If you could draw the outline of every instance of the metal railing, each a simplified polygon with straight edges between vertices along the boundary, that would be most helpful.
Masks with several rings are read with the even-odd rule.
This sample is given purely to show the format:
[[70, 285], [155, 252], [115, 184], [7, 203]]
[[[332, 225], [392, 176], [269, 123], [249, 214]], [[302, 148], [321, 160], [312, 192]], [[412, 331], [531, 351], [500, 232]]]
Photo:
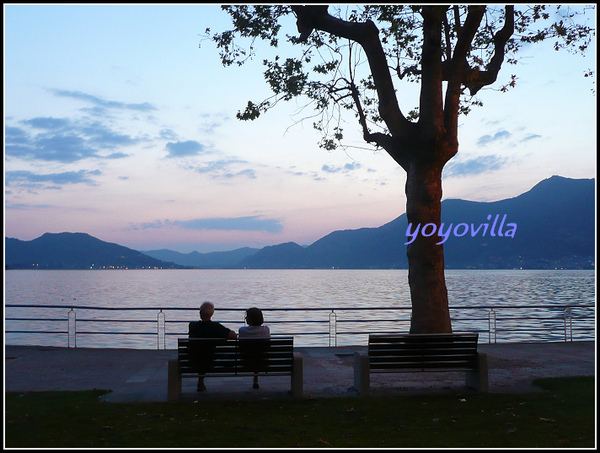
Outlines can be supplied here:
[[[147, 347], [155, 341], [157, 349], [168, 349], [168, 339], [187, 335], [187, 326], [190, 320], [198, 319], [198, 309], [185, 307], [152, 308], [140, 307], [103, 307], [23, 304], [7, 304], [4, 309], [16, 309], [21, 315], [5, 316], [5, 340], [9, 345], [11, 340], [25, 338], [32, 345], [32, 335], [57, 336], [56, 346], [76, 347], [83, 336], [94, 346], [109, 347]], [[572, 306], [542, 305], [519, 305], [495, 307], [451, 307], [451, 317], [454, 331], [479, 331], [481, 340], [496, 343], [499, 338], [503, 341], [569, 341], [595, 338], [595, 304]], [[268, 308], [262, 309], [274, 335], [291, 335], [303, 339], [311, 346], [325, 339], [329, 346], [366, 344], [367, 334], [409, 332], [411, 307], [371, 307], [367, 308]], [[244, 324], [243, 308], [219, 308], [219, 315], [232, 314], [237, 318], [217, 320], [235, 330]], [[118, 312], [120, 317], [103, 317], [106, 312]], [[64, 316], [48, 316], [57, 311], [63, 311]], [[32, 312], [38, 316], [26, 316], [26, 312]], [[136, 340], [116, 340], [116, 338], [128, 338]]]

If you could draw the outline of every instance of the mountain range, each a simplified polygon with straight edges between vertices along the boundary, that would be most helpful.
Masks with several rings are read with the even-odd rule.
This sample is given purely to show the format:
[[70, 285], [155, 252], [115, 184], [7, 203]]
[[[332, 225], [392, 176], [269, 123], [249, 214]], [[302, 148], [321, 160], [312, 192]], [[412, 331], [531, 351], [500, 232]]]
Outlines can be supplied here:
[[5, 269], [147, 269], [184, 268], [184, 266], [165, 262], [129, 248], [112, 243], [108, 243], [84, 233], [65, 233], [54, 234], [47, 233], [38, 238], [31, 241], [23, 241], [12, 238], [5, 238]]
[[[442, 202], [442, 228], [434, 233], [429, 226], [419, 234], [438, 234], [439, 241], [444, 241], [445, 264], [448, 269], [512, 269], [517, 268], [540, 269], [568, 268], [575, 269], [595, 269], [595, 179], [574, 179], [554, 176], [540, 182], [529, 191], [516, 197], [494, 202], [475, 202], [449, 198]], [[185, 254], [169, 250], [158, 250], [139, 252], [99, 240], [83, 233], [46, 234], [32, 241], [5, 238], [7, 268], [38, 268], [85, 269], [103, 267], [156, 268], [253, 268], [257, 269], [298, 268], [335, 268], [356, 269], [407, 268], [406, 247], [408, 221], [405, 214], [380, 227], [335, 231], [306, 247], [291, 242], [257, 249], [243, 248], [228, 252], [192, 253]]]

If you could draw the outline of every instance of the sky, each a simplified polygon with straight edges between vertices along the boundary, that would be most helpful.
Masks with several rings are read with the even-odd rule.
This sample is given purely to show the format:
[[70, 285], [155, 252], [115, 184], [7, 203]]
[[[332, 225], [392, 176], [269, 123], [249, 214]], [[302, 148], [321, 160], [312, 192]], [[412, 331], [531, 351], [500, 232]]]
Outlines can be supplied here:
[[[358, 124], [347, 122], [347, 148], [329, 152], [318, 146], [319, 138], [301, 101], [282, 103], [256, 121], [242, 122], [234, 117], [251, 100], [257, 102], [271, 95], [262, 75], [262, 54], [243, 67], [222, 67], [214, 44], [203, 39], [205, 28], [220, 32], [230, 28], [229, 16], [216, 5], [136, 5], [4, 4], [4, 236], [30, 241], [46, 233], [83, 232], [105, 241], [144, 251], [166, 248], [184, 253], [221, 251], [294, 242], [305, 246], [336, 230], [378, 227], [405, 213], [405, 172], [383, 150], [375, 150], [362, 141]], [[596, 66], [595, 40], [586, 57], [553, 51], [550, 44], [524, 48], [519, 65], [503, 68], [501, 79], [506, 81], [510, 72], [518, 75], [517, 87], [504, 94], [497, 91], [501, 83], [482, 90], [477, 97], [485, 104], [460, 119], [459, 154], [448, 163], [443, 174], [443, 197], [487, 202], [515, 197], [553, 175], [575, 178], [596, 178], [596, 104], [594, 80], [583, 74]], [[405, 112], [416, 106], [417, 85], [399, 90]], [[297, 34], [293, 18], [286, 25], [285, 33]], [[589, 17], [595, 27], [595, 10]]]

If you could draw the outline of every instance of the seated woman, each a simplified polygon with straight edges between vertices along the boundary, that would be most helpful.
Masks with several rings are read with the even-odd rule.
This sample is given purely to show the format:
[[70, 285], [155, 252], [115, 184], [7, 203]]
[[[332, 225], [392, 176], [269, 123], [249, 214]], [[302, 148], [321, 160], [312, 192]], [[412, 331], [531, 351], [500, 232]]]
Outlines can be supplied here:
[[[263, 325], [264, 319], [262, 312], [258, 307], [251, 307], [246, 312], [246, 323], [249, 325], [239, 328], [239, 339], [250, 338], [270, 338], [270, 330], [267, 325]], [[255, 373], [253, 385], [253, 388], [257, 389], [259, 388], [258, 377]]]

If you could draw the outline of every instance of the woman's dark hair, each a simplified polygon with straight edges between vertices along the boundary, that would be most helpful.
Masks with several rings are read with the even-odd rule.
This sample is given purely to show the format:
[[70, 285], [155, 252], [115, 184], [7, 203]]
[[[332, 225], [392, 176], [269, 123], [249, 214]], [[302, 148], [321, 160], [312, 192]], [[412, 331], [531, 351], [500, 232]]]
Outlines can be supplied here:
[[259, 326], [263, 324], [264, 320], [262, 312], [259, 308], [255, 307], [251, 307], [253, 308], [249, 308], [246, 312], [246, 320], [249, 326]]

